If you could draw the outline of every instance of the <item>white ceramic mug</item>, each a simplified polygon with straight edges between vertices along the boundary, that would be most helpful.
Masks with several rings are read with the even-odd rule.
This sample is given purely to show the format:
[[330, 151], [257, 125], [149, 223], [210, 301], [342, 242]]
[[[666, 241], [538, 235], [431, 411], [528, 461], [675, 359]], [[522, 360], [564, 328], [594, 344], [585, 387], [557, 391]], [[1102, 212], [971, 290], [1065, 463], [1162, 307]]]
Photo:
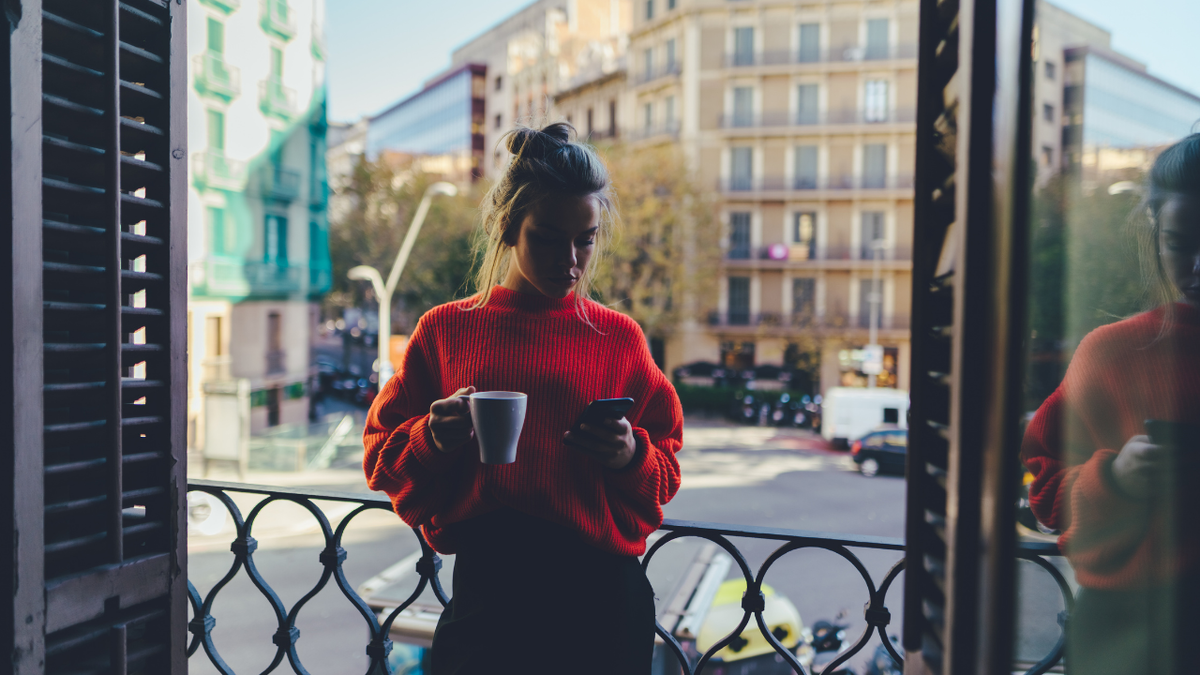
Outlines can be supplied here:
[[473, 393], [466, 398], [470, 409], [475, 436], [479, 446], [481, 462], [485, 464], [509, 464], [516, 460], [517, 447], [525, 416], [527, 404], [527, 395], [519, 392], [495, 391]]

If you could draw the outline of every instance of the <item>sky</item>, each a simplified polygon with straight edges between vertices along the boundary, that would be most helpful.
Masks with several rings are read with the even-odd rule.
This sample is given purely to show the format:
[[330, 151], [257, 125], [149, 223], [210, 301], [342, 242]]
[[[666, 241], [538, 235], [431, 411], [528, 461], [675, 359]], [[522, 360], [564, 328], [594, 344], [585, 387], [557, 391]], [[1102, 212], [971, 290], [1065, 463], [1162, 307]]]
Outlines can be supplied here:
[[329, 91], [329, 120], [354, 121], [364, 115], [374, 114], [419, 89], [424, 81], [448, 67], [453, 50], [528, 4], [532, 0], [326, 0], [326, 38], [328, 47], [327, 76]]
[[1195, 35], [1200, 23], [1200, 0], [1052, 0], [1054, 4], [1111, 32], [1113, 49], [1148, 65], [1149, 73], [1200, 96], [1200, 42]]
[[[418, 90], [424, 81], [449, 66], [451, 51], [531, 2], [528, 0], [327, 0], [329, 116], [332, 120], [349, 121], [380, 112], [389, 105]], [[1151, 74], [1200, 95], [1200, 42], [1196, 41], [1195, 30], [1200, 24], [1200, 0], [1055, 0], [1055, 4], [1112, 32], [1113, 48], [1147, 64]]]

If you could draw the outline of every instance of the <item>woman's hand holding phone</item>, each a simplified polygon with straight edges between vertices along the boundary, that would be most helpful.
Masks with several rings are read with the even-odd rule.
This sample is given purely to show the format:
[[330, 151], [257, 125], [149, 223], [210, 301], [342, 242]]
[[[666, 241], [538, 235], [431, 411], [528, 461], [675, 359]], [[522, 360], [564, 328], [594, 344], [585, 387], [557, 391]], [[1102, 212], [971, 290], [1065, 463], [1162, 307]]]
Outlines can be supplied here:
[[624, 416], [618, 419], [609, 418], [599, 422], [585, 422], [579, 425], [577, 430], [568, 431], [564, 435], [564, 442], [590, 455], [606, 467], [614, 470], [623, 468], [629, 464], [636, 452], [636, 440], [632, 431], [632, 426]]
[[1128, 440], [1112, 463], [1112, 476], [1118, 487], [1129, 496], [1139, 499], [1146, 499], [1151, 495], [1165, 464], [1168, 447], [1154, 443], [1148, 435], [1135, 435]]
[[453, 395], [445, 399], [437, 400], [431, 405], [428, 426], [435, 445], [440, 452], [447, 453], [452, 452], [462, 447], [474, 436], [473, 424], [470, 412], [470, 407], [465, 397], [476, 392], [475, 387], [471, 386], [460, 389]]

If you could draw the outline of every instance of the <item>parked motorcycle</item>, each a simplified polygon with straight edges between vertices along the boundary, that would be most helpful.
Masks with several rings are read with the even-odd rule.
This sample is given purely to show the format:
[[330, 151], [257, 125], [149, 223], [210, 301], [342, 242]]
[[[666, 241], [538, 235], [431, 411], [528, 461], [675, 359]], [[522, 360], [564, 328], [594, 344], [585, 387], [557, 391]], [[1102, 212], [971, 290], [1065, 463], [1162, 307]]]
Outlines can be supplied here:
[[[811, 627], [805, 630], [804, 640], [808, 647], [806, 659], [809, 672], [814, 673], [823, 673], [824, 669], [847, 650], [850, 646], [846, 638], [847, 625], [840, 623], [840, 618], [833, 622], [822, 620], [814, 622]], [[843, 662], [837, 670], [832, 671], [832, 675], [856, 675], [855, 671]]]
[[[864, 671], [864, 675], [903, 675], [903, 670], [901, 666], [896, 663], [884, 645], [880, 644], [876, 648]], [[899, 653], [901, 650], [896, 636], [889, 636], [894, 649]]]

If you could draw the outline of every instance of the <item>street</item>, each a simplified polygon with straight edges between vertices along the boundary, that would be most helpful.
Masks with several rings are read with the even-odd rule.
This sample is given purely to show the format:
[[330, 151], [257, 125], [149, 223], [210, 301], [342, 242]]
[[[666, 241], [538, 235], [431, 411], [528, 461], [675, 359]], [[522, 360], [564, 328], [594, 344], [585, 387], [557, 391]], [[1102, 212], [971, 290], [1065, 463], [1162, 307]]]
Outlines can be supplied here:
[[[684, 474], [682, 490], [664, 509], [666, 518], [903, 538], [905, 485], [901, 476], [862, 477], [846, 454], [826, 451], [816, 437], [806, 432], [700, 422], [688, 426], [679, 459]], [[856, 641], [865, 626], [862, 609], [868, 598], [864, 582], [852, 565], [829, 551], [807, 550], [790, 553], [773, 566], [765, 581], [794, 602], [806, 624], [843, 615], [849, 640]], [[260, 544], [254, 556], [255, 565], [289, 610], [321, 578], [321, 540], [314, 520], [297, 505], [279, 504], [266, 507], [254, 533]], [[299, 614], [297, 651], [310, 673], [365, 673], [366, 623], [330, 580]], [[238, 673], [262, 672], [275, 654], [272, 636], [277, 622], [269, 604], [242, 570], [217, 597], [211, 614], [217, 619], [212, 639], [229, 665]], [[382, 510], [361, 514], [347, 530], [345, 572], [352, 588], [418, 549], [414, 535], [393, 515]], [[231, 529], [218, 535], [190, 537], [189, 576], [203, 595], [227, 572], [233, 560], [228, 548]], [[877, 585], [900, 556], [900, 552], [855, 550]], [[354, 471], [322, 473], [319, 488], [365, 492], [365, 481]], [[754, 571], [778, 545], [774, 541], [734, 539]], [[903, 575], [893, 586], [887, 601], [893, 617], [888, 633], [900, 635]], [[1039, 582], [1039, 596], [1030, 610], [1048, 616], [1051, 628], [1062, 601], [1043, 592]], [[326, 502], [321, 504], [334, 526], [352, 507]], [[192, 673], [216, 673], [202, 653], [191, 657]], [[878, 638], [850, 663], [860, 665], [873, 653]], [[246, 516], [257, 498], [238, 496], [239, 506]], [[1056, 635], [1043, 630], [1039, 642], [1051, 645]], [[272, 476], [251, 477], [250, 482], [271, 482]]]

